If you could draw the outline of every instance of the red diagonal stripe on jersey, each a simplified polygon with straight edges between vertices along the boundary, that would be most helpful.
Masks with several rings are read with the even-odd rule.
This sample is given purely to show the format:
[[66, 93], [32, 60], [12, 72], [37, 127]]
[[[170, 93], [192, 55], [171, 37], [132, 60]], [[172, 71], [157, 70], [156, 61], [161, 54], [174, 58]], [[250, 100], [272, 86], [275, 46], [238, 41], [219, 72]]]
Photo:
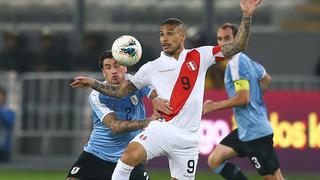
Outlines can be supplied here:
[[169, 121], [179, 113], [183, 106], [184, 106], [192, 91], [197, 79], [199, 70], [200, 68], [200, 54], [197, 50], [193, 50], [188, 53], [184, 62], [180, 70], [180, 73], [178, 77], [172, 92], [170, 100], [170, 104], [173, 109], [171, 115], [164, 115], [165, 121]]
[[221, 51], [221, 46], [215, 46], [215, 48], [214, 46], [212, 50], [213, 56], [214, 56], [216, 61], [221, 61], [225, 60], [225, 58]]

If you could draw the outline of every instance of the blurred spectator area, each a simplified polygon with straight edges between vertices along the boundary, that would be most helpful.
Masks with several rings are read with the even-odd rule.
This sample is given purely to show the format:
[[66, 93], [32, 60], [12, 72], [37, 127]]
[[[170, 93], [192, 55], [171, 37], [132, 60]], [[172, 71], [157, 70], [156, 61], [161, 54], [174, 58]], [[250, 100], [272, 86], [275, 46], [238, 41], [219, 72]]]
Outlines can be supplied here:
[[[122, 0], [118, 1], [110, 0], [85, 0], [85, 9], [86, 13], [85, 20], [89, 29], [123, 30], [134, 27], [146, 30], [155, 30], [149, 26], [139, 27], [142, 25], [156, 25], [166, 17], [177, 16], [185, 20], [188, 25], [199, 25], [199, 19], [203, 19], [204, 13], [203, 9], [205, 5], [204, 0], [147, 0]], [[54, 24], [55, 28], [66, 30], [72, 30], [72, 24], [75, 18], [74, 13], [76, 6], [77, 0], [18, 0], [0, 0], [0, 28], [3, 28], [14, 25], [18, 26], [22, 29], [35, 29], [39, 28], [44, 24]], [[288, 28], [291, 21], [298, 19], [302, 21], [311, 18], [319, 18], [319, 12], [314, 4], [317, 4], [317, 0], [269, 0], [264, 2], [255, 15], [255, 25], [266, 25], [274, 27], [284, 26]], [[239, 6], [239, 0], [213, 0], [214, 4], [215, 23], [220, 24], [226, 21], [234, 21], [240, 18], [241, 12]], [[30, 23], [34, 25], [29, 27]]]
[[[215, 36], [208, 37], [205, 22], [205, 0], [121, 0], [117, 1], [111, 0], [34, 0], [0, 0], [0, 35], [0, 52], [6, 56], [0, 59], [0, 70], [17, 70], [18, 72], [33, 71], [99, 71], [97, 60], [103, 50], [111, 48], [112, 42], [121, 35], [128, 34], [137, 37], [143, 46], [142, 60], [135, 67], [130, 67], [128, 71], [136, 71], [142, 64], [159, 56], [161, 49], [158, 34], [160, 22], [169, 17], [177, 17], [183, 19], [188, 28], [189, 37], [186, 47], [190, 48], [202, 45], [215, 44]], [[314, 69], [319, 54], [320, 22], [320, 5], [319, 0], [265, 0], [254, 16], [253, 30], [249, 45], [248, 52], [252, 57], [266, 66], [273, 74], [300, 74], [309, 75], [314, 73], [309, 69]], [[240, 23], [241, 11], [239, 7], [239, 0], [213, 0], [213, 32], [217, 26], [226, 22]], [[11, 50], [7, 48], [5, 37], [7, 33], [14, 34], [18, 41], [18, 49]], [[76, 28], [79, 16], [78, 6], [80, 1], [84, 1], [84, 17], [83, 21], [84, 31]], [[43, 40], [52, 40], [52, 46], [45, 48]], [[299, 66], [301, 58], [309, 60], [303, 67]], [[301, 47], [309, 47], [302, 53], [297, 45]], [[14, 56], [10, 62], [6, 60], [10, 55]], [[291, 66], [283, 70], [289, 63]], [[279, 66], [274, 66], [275, 62]], [[269, 48], [278, 46], [278, 48]], [[10, 52], [19, 52], [14, 54]]]

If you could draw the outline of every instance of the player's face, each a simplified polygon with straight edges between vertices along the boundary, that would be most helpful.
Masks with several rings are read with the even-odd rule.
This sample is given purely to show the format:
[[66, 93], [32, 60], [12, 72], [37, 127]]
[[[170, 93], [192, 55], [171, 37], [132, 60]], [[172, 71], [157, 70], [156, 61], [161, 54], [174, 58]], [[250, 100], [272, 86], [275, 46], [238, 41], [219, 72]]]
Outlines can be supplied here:
[[231, 43], [234, 39], [233, 33], [231, 28], [221, 29], [220, 27], [217, 32], [217, 41], [218, 45], [223, 45], [229, 43]]
[[0, 106], [4, 105], [5, 103], [5, 95], [2, 93], [0, 93]]
[[176, 53], [180, 53], [181, 50], [183, 50], [183, 46], [186, 35], [182, 28], [179, 26], [166, 24], [160, 27], [160, 41], [162, 48], [164, 52], [171, 55], [175, 55]]
[[127, 68], [126, 67], [119, 64], [112, 58], [107, 58], [103, 61], [103, 65], [102, 72], [104, 76], [108, 83], [113, 84], [118, 84], [122, 81], [123, 81], [125, 77], [125, 73], [127, 72]]

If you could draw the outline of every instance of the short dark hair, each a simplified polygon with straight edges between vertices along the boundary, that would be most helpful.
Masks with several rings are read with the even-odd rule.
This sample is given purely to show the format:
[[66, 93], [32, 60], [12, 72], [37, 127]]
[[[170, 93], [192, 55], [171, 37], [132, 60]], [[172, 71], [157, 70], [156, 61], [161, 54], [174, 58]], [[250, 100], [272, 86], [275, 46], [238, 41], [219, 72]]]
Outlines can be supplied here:
[[235, 37], [238, 31], [238, 28], [236, 24], [228, 23], [226, 23], [222, 25], [217, 29], [225, 29], [230, 28], [232, 31], [234, 37]]
[[177, 18], [169, 18], [165, 20], [161, 23], [161, 26], [168, 24], [169, 25], [183, 25], [184, 24], [183, 21]]
[[185, 32], [185, 26], [182, 20], [181, 20], [177, 18], [169, 18], [165, 20], [161, 23], [160, 27], [161, 26], [168, 25], [173, 25], [180, 26]]
[[5, 89], [6, 88], [0, 87], [0, 94], [3, 94], [1, 95], [6, 96], [6, 92], [7, 93]]
[[107, 50], [105, 51], [100, 55], [99, 60], [99, 65], [101, 69], [103, 68], [103, 64], [104, 60], [108, 58], [112, 58], [113, 60], [113, 56], [111, 50]]

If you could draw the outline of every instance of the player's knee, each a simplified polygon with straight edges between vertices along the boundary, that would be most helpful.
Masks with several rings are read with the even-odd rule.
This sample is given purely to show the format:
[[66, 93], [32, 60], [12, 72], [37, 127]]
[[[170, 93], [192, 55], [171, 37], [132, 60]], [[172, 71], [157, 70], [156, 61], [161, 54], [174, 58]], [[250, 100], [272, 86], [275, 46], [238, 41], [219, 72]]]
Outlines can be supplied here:
[[140, 144], [136, 143], [130, 143], [128, 147], [122, 155], [121, 160], [122, 162], [131, 166], [135, 166], [142, 162], [142, 161], [146, 160], [146, 153], [142, 146]]
[[80, 180], [78, 178], [68, 177], [67, 176], [66, 180]]
[[214, 169], [220, 166], [221, 164], [221, 163], [217, 157], [213, 154], [211, 154], [208, 159], [208, 166], [212, 169]]
[[135, 162], [133, 153], [125, 151], [122, 155], [121, 158], [121, 160], [122, 162], [131, 166], [135, 166], [136, 165]]

